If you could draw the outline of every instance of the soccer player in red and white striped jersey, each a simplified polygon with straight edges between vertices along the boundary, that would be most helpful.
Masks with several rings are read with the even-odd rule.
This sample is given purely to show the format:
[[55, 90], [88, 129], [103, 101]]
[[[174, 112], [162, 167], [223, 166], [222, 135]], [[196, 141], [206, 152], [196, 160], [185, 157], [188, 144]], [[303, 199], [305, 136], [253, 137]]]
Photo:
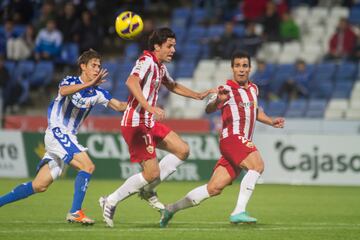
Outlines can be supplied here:
[[258, 89], [256, 85], [249, 80], [249, 75], [251, 68], [250, 56], [245, 53], [238, 52], [232, 56], [231, 65], [233, 72], [233, 79], [228, 81], [223, 85], [218, 88], [218, 93], [211, 98], [206, 108], [206, 112], [210, 113], [221, 109], [222, 117], [222, 130], [220, 136], [220, 151], [222, 155], [215, 167], [212, 177], [208, 183], [192, 190], [183, 198], [173, 204], [166, 205], [166, 208], [161, 211], [160, 227], [166, 227], [169, 221], [177, 211], [198, 205], [204, 200], [213, 196], [219, 195], [224, 188], [232, 183], [235, 178], [239, 175], [241, 169], [246, 169], [247, 172], [241, 182], [237, 204], [229, 219], [233, 223], [256, 223], [258, 219], [249, 216], [245, 209], [255, 187], [257, 181], [264, 168], [264, 163], [258, 151], [252, 141], [252, 137], [256, 120], [276, 128], [283, 128], [285, 121], [283, 118], [269, 118], [257, 104]]
[[[121, 123], [121, 128], [123, 136], [129, 147], [130, 161], [141, 164], [143, 171], [128, 178], [124, 184], [107, 197], [101, 197], [99, 201], [103, 211], [103, 216], [105, 221], [108, 226], [112, 227], [115, 208], [118, 203], [136, 192], [140, 192], [141, 197], [148, 201], [151, 206], [158, 209], [164, 208], [164, 206], [158, 199], [154, 190], [157, 185], [171, 174], [176, 171], [177, 167], [189, 156], [189, 146], [173, 131], [163, 124], [155, 120], [162, 120], [165, 116], [164, 110], [156, 106], [159, 89], [162, 84], [170, 91], [185, 97], [201, 100], [205, 98], [211, 91], [209, 90], [202, 93], [197, 93], [174, 81], [170, 76], [163, 62], [170, 62], [174, 56], [176, 41], [175, 35], [170, 28], [161, 28], [154, 31], [149, 38], [149, 51], [145, 51], [139, 58], [126, 82], [131, 94], [128, 100], [128, 104]], [[170, 152], [158, 164], [155, 149], [157, 147]]]

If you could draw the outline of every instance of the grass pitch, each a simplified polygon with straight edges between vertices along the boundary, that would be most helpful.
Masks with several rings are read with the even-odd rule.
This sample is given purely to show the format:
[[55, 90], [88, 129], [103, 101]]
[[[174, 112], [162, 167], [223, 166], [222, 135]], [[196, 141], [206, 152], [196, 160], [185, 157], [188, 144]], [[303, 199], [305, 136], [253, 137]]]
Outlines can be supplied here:
[[[67, 212], [70, 208], [73, 191], [73, 180], [59, 180], [53, 184], [46, 193], [38, 194], [26, 199], [0, 208], [0, 240], [7, 240], [34, 239], [32, 240], [81, 239], [102, 239], [107, 240], [114, 239], [123, 240], [127, 239], [146, 240], [159, 239], [169, 240], [176, 239], [196, 240], [211, 239], [222, 240], [239, 239], [244, 240], [248, 239], [255, 240], [259, 239], [274, 240], [284, 239], [325, 240], [339, 239], [343, 240], [360, 239], [360, 192], [358, 187], [343, 187], [268, 185], [258, 185], [248, 206], [248, 211], [260, 221], [255, 225], [232, 225], [228, 223], [228, 218], [235, 205], [239, 188], [239, 183], [235, 183], [224, 191], [222, 195], [205, 201], [198, 207], [187, 209], [175, 215], [168, 228], [162, 229], [158, 228], [159, 214], [136, 196], [132, 196], [118, 205], [115, 217], [115, 225], [113, 229], [106, 228], [102, 221], [100, 208], [97, 203], [99, 196], [107, 194], [115, 190], [123, 182], [114, 180], [110, 181], [92, 180], [83, 207], [86, 208], [86, 213], [97, 220], [97, 224], [88, 227], [76, 224], [70, 224], [64, 221]], [[159, 187], [158, 192], [164, 203], [173, 202], [183, 196], [190, 190], [204, 183], [194, 182], [165, 182]], [[0, 195], [4, 194], [23, 181], [19, 180], [0, 179]]]

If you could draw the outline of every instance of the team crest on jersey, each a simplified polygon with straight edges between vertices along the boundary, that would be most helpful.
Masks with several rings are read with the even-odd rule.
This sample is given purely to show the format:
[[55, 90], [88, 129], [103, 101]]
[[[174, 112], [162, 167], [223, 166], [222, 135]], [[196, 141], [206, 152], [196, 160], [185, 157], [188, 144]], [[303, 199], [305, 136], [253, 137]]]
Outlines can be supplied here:
[[254, 146], [253, 142], [249, 141], [246, 143], [246, 147], [250, 148], [254, 148]]
[[154, 146], [150, 145], [146, 147], [146, 149], [151, 155], [154, 151]]

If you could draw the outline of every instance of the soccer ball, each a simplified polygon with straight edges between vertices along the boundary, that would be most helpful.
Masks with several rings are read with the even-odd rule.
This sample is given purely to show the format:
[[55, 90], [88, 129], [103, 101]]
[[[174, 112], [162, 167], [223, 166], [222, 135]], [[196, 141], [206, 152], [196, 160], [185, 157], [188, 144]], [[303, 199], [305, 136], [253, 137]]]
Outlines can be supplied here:
[[130, 11], [125, 11], [121, 13], [120, 13], [116, 19], [115, 24], [115, 28], [117, 33], [121, 38], [129, 40], [133, 39], [142, 32], [143, 28], [143, 22], [140, 16]]

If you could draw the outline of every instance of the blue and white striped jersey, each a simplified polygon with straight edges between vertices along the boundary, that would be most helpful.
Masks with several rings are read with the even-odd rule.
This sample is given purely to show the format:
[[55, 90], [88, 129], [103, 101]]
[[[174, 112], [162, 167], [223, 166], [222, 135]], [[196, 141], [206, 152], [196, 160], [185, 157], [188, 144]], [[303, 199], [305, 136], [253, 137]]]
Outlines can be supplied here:
[[[58, 93], [57, 97], [53, 100], [48, 108], [47, 119], [48, 117], [48, 128], [51, 129], [57, 127], [75, 135], [83, 122], [90, 112], [93, 106], [98, 103], [103, 105], [106, 107], [108, 103], [112, 98], [111, 94], [107, 91], [98, 87], [89, 87], [73, 94], [66, 96], [62, 96]], [[68, 76], [62, 80], [59, 85], [59, 89], [62, 86], [79, 84], [83, 83], [79, 76]]]

